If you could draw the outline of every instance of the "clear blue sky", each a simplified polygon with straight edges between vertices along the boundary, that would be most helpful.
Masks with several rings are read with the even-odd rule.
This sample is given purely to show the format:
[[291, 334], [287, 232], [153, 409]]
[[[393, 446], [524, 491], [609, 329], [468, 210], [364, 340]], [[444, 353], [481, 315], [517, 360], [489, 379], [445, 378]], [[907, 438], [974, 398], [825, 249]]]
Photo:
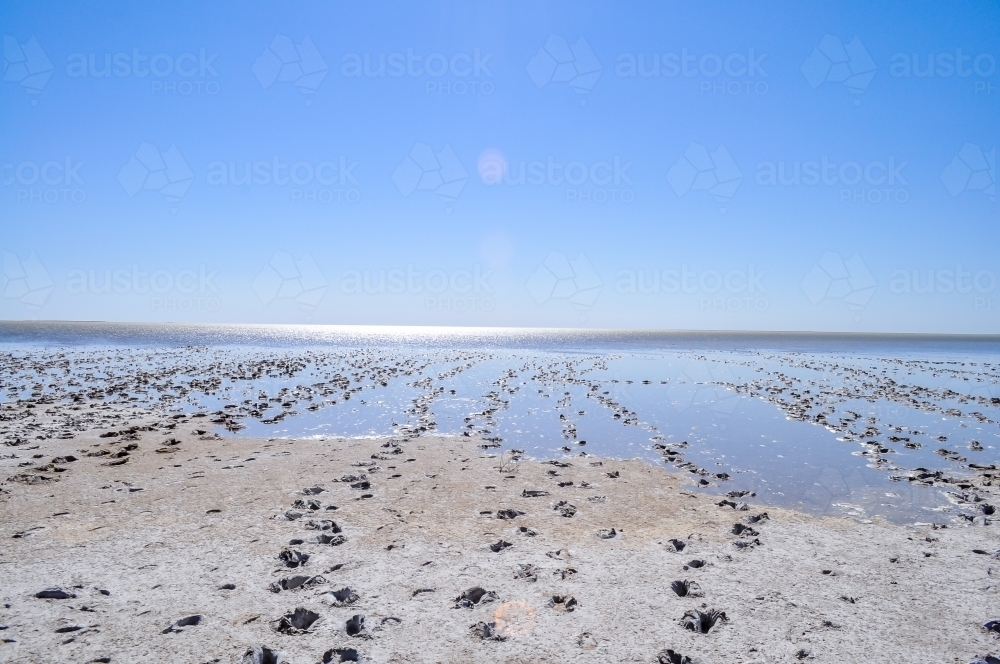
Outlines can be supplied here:
[[8, 2], [0, 6], [5, 72], [0, 92], [0, 248], [5, 254], [0, 319], [35, 319], [947, 332], [1000, 332], [1000, 219], [994, 186], [1000, 100], [1000, 6], [997, 2], [755, 3], [435, 3], [362, 6], [339, 3], [137, 3], [129, 10], [108, 3]]

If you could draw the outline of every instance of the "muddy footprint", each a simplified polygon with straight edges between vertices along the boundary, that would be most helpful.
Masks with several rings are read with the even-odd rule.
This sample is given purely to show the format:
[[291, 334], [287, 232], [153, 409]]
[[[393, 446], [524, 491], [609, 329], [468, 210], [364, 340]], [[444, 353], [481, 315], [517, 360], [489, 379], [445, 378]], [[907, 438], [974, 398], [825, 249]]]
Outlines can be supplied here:
[[503, 520], [507, 520], [516, 518], [518, 516], [524, 515], [525, 513], [517, 510], [507, 508], [509, 509], [501, 509], [496, 512], [496, 518]]
[[739, 523], [733, 525], [730, 531], [731, 534], [739, 536], [754, 537], [760, 534], [749, 526]]
[[328, 664], [344, 662], [362, 662], [360, 653], [356, 649], [350, 648], [329, 649], [324, 654], [320, 664]]
[[292, 612], [285, 614], [274, 623], [274, 628], [276, 632], [292, 635], [306, 634], [320, 619], [320, 614], [302, 607], [298, 607]]
[[304, 525], [308, 529], [314, 530], [329, 531], [333, 533], [339, 533], [343, 531], [334, 521], [326, 519], [320, 520], [310, 520]]
[[174, 632], [182, 632], [184, 627], [195, 626], [200, 624], [202, 620], [202, 615], [192, 615], [178, 620], [161, 632], [163, 634]]
[[472, 608], [476, 605], [482, 603], [486, 603], [499, 599], [497, 592], [489, 591], [477, 586], [468, 589], [455, 599], [455, 604], [454, 608]]
[[506, 548], [512, 546], [512, 544], [501, 539], [497, 542], [489, 545], [490, 550], [497, 554]]
[[35, 594], [35, 597], [41, 599], [56, 599], [60, 600], [67, 599], [72, 599], [76, 598], [76, 594], [57, 587], [53, 587], [42, 590]]
[[534, 564], [519, 564], [515, 573], [515, 578], [523, 579], [529, 582], [536, 582], [538, 569]]
[[553, 595], [548, 604], [550, 608], [552, 608], [558, 612], [570, 612], [574, 611], [578, 604], [577, 600], [573, 596]]
[[685, 580], [672, 581], [671, 588], [678, 597], [703, 597], [704, 593], [697, 582]]
[[356, 603], [361, 598], [355, 591], [348, 587], [345, 587], [338, 590], [329, 591], [322, 594], [321, 598], [323, 602], [335, 607], [344, 607]]
[[283, 653], [267, 647], [257, 647], [253, 647], [247, 650], [239, 662], [239, 664], [288, 664]]
[[569, 518], [574, 516], [577, 510], [575, 506], [564, 500], [553, 502], [549, 507], [558, 512], [559, 516]]
[[277, 593], [291, 590], [312, 588], [317, 585], [326, 583], [325, 577], [319, 576], [296, 575], [282, 579], [269, 585], [271, 592]]
[[482, 621], [470, 626], [470, 632], [473, 637], [483, 640], [505, 641], [506, 637], [499, 633], [496, 628], [495, 623], [492, 622], [488, 623]]
[[728, 621], [725, 612], [710, 609], [704, 612], [696, 610], [686, 611], [682, 619], [681, 623], [684, 628], [702, 634], [707, 634], [717, 625]]
[[668, 540], [668, 547], [677, 552], [683, 551], [686, 547], [686, 543], [682, 540], [676, 538]]
[[694, 664], [690, 657], [678, 653], [671, 649], [664, 649], [657, 653], [657, 660], [658, 664]]
[[365, 615], [355, 614], [352, 618], [345, 622], [345, 628], [348, 636], [355, 637], [362, 635], [364, 628]]
[[308, 561], [311, 555], [300, 551], [292, 549], [284, 549], [278, 554], [278, 559], [282, 561], [286, 567], [295, 568], [305, 565]]

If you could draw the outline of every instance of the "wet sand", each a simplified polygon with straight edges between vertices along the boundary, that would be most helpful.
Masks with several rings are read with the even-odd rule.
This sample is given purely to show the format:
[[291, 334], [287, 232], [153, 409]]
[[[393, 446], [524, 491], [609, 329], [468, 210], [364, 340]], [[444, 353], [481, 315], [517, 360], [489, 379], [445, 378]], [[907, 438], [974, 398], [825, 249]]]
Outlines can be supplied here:
[[[905, 526], [807, 515], [757, 504], [752, 496], [732, 497], [728, 505], [693, 491], [692, 475], [632, 462], [573, 455], [555, 462], [501, 459], [476, 438], [269, 440], [201, 435], [205, 420], [186, 416], [164, 431], [164, 417], [132, 420], [122, 409], [114, 426], [3, 449], [0, 513], [1, 662], [325, 662], [566, 662], [790, 662], [967, 662], [1000, 649], [997, 639], [982, 624], [1000, 616], [1000, 542], [994, 527], [948, 523]], [[706, 634], [685, 628], [685, 614], [704, 628], [716, 612], [724, 612]], [[671, 588], [676, 581], [688, 582], [684, 597]]]

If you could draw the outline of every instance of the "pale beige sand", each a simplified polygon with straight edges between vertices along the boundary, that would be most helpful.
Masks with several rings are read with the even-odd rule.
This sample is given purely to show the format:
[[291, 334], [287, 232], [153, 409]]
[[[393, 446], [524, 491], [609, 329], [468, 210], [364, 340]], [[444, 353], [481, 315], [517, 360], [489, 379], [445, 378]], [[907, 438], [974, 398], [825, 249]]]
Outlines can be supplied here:
[[[121, 449], [126, 443], [85, 434], [73, 440], [47, 441], [37, 450], [14, 449], [21, 459], [2, 461], [3, 478], [25, 471], [16, 464], [31, 453], [80, 457], [38, 484], [6, 481], [0, 504], [0, 626], [0, 660], [14, 662], [85, 662], [108, 656], [112, 662], [239, 662], [249, 647], [263, 645], [282, 651], [284, 662], [313, 664], [332, 648], [355, 648], [371, 662], [652, 662], [667, 647], [699, 662], [968, 662], [976, 655], [1000, 651], [997, 640], [980, 628], [983, 621], [1000, 616], [1000, 560], [972, 551], [1000, 549], [995, 527], [899, 526], [814, 517], [753, 504], [748, 512], [715, 505], [719, 498], [695, 494], [683, 476], [641, 462], [572, 457], [569, 468], [523, 460], [514, 473], [499, 473], [498, 461], [470, 438], [421, 438], [401, 444], [402, 454], [391, 454], [385, 440], [205, 440], [192, 433], [196, 419], [169, 433], [181, 443], [160, 454], [164, 433], [144, 432], [123, 466], [104, 466], [109, 457], [84, 457], [80, 450]], [[305, 635], [275, 633], [272, 622], [299, 606], [322, 616]], [[729, 618], [706, 635], [686, 631], [679, 622], [687, 610], [723, 610]], [[766, 510], [771, 518], [755, 526], [760, 545], [740, 551], [730, 530], [737, 521]], [[347, 541], [337, 547], [314, 543], [318, 532], [304, 527], [309, 518], [335, 519]], [[480, 640], [469, 628], [479, 622], [490, 623], [501, 606], [513, 634], [504, 640]], [[268, 584], [297, 574], [320, 575], [327, 581], [313, 588], [272, 593]], [[276, 557], [293, 537], [307, 540], [294, 548], [312, 555], [303, 569], [284, 569]], [[277, 520], [299, 498], [338, 506], [293, 521]], [[471, 608], [454, 608], [457, 596], [474, 585], [498, 596]], [[320, 593], [345, 587], [360, 597], [351, 607], [328, 607]], [[705, 597], [678, 597], [669, 587], [674, 580], [696, 580]], [[36, 599], [35, 593], [53, 585], [72, 591], [75, 599]], [[345, 620], [363, 613], [366, 629], [358, 638], [345, 634]], [[372, 484], [368, 492], [335, 480], [363, 472]], [[571, 613], [548, 606], [554, 594], [576, 598]], [[162, 634], [174, 621], [201, 614], [201, 624]], [[549, 505], [561, 499], [576, 507], [575, 516], [563, 517]], [[515, 578], [519, 566], [535, 565], [536, 581]], [[381, 453], [377, 471], [351, 466]], [[495, 512], [508, 507], [525, 513], [511, 520], [497, 519]], [[502, 539], [513, 545], [496, 554], [487, 546]], [[547, 497], [522, 498], [524, 489], [546, 490]], [[318, 484], [326, 492], [303, 497], [301, 489]], [[682, 569], [693, 558], [707, 562], [702, 569]], [[618, 536], [604, 540], [596, 532], [613, 527]], [[671, 537], [687, 543], [682, 553], [672, 550]], [[521, 525], [538, 532], [533, 538], [520, 532]]]

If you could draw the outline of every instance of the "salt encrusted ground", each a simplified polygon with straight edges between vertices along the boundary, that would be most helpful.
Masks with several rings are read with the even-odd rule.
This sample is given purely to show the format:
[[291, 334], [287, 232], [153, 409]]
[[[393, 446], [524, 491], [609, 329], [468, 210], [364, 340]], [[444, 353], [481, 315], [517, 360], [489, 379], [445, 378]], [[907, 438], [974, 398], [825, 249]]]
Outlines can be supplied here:
[[[500, 461], [468, 438], [418, 438], [410, 441], [217, 439], [193, 433], [198, 420], [180, 420], [167, 446], [162, 432], [137, 432], [138, 441], [98, 437], [99, 431], [42, 443], [30, 453], [43, 455], [33, 468], [18, 468], [16, 460], [4, 460], [0, 515], [1, 662], [240, 662], [249, 649], [263, 646], [282, 653], [278, 660], [305, 664], [353, 656], [372, 662], [653, 662], [667, 648], [699, 662], [966, 662], [1000, 647], [981, 624], [1000, 615], [998, 537], [993, 526], [903, 526], [814, 517], [755, 504], [751, 496], [744, 511], [694, 493], [685, 477], [639, 462], [568, 456], [561, 465], [524, 460], [500, 473]], [[303, 634], [276, 632], [281, 617], [300, 606], [320, 616]], [[707, 635], [681, 626], [686, 611], [725, 611], [725, 615]], [[271, 584], [296, 575], [318, 576], [309, 588], [272, 592]], [[286, 549], [310, 554], [306, 565], [291, 570], [277, 558]], [[474, 586], [490, 592], [469, 608], [455, 606], [460, 595]], [[696, 581], [704, 596], [678, 597], [671, 583]], [[65, 599], [36, 598], [38, 592], [55, 586], [75, 596]], [[345, 623], [355, 615], [364, 615], [364, 630], [348, 637]], [[338, 607], [331, 592], [351, 588], [357, 600]], [[163, 631], [188, 616], [201, 616], [199, 624]], [[334, 521], [341, 532], [308, 528], [325, 520]], [[340, 545], [318, 544], [317, 536], [345, 539]], [[319, 509], [293, 506], [297, 500], [317, 500]], [[758, 532], [734, 535], [738, 522]], [[766, 511], [769, 517], [751, 525], [748, 518]], [[526, 497], [524, 491], [548, 491], [546, 496]], [[508, 638], [479, 638], [485, 632]], [[512, 546], [491, 550], [501, 540]]]

